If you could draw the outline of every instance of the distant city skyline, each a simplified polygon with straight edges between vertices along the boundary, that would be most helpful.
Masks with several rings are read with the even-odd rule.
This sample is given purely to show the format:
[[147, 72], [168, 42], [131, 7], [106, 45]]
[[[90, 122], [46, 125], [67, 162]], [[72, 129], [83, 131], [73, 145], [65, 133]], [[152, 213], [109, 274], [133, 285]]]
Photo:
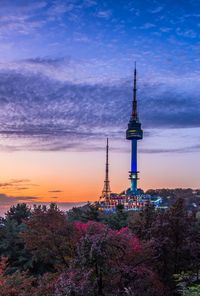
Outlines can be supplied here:
[[0, 164], [0, 206], [6, 206], [19, 201], [31, 202], [76, 202], [97, 200], [101, 194], [104, 178], [106, 137], [110, 140], [110, 171], [111, 191], [120, 192], [129, 186], [128, 174], [130, 159], [130, 143], [125, 139], [127, 124], [130, 116], [133, 84], [134, 62], [137, 61], [138, 77], [138, 107], [144, 133], [144, 138], [138, 147], [140, 176], [139, 187], [146, 189], [152, 188], [199, 187], [200, 166], [198, 160], [200, 156], [200, 60], [199, 52], [200, 44], [200, 2], [192, 0], [175, 1], [139, 0], [116, 1], [108, 0], [44, 0], [38, 1], [2, 0], [0, 15]]

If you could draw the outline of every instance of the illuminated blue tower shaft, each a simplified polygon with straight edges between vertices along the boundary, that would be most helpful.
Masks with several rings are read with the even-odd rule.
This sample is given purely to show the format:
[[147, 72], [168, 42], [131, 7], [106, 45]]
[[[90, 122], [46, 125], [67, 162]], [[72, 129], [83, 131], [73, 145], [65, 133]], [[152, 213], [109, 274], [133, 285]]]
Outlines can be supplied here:
[[138, 117], [137, 110], [137, 106], [136, 91], [137, 93], [136, 84], [136, 69], [135, 67], [134, 76], [134, 83], [133, 94], [132, 113], [128, 124], [128, 128], [126, 132], [126, 139], [131, 141], [132, 146], [131, 147], [131, 170], [129, 173], [129, 178], [131, 181], [131, 190], [132, 194], [136, 194], [137, 192], [137, 182], [138, 178], [137, 163], [137, 141], [142, 139], [143, 137], [143, 132], [141, 128], [141, 124]]
[[131, 169], [130, 173], [131, 185], [131, 191], [133, 192], [137, 192], [137, 179], [138, 181], [137, 173], [138, 175], [137, 168], [137, 140], [133, 139], [135, 140], [130, 141], [132, 142], [131, 153]]

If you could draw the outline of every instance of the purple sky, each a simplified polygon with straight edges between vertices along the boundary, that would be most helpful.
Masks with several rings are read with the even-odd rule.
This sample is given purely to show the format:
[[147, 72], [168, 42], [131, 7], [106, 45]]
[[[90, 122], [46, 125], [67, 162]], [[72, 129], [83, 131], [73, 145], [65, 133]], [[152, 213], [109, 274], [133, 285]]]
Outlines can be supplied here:
[[[55, 178], [60, 179], [56, 184], [63, 193], [57, 197], [60, 201], [95, 199], [100, 192], [103, 180], [105, 137], [110, 137], [113, 155], [113, 169], [112, 174], [114, 191], [122, 189], [129, 184], [125, 182], [129, 168], [129, 143], [125, 139], [125, 132], [130, 113], [132, 93], [132, 84], [134, 61], [137, 61], [138, 75], [138, 100], [140, 119], [145, 132], [144, 140], [139, 144], [141, 179], [141, 187], [169, 186], [198, 187], [200, 146], [200, 2], [191, 0], [177, 1], [157, 1], [137, 0], [101, 1], [93, 0], [45, 1], [2, 0], [0, 16], [0, 159], [2, 170], [0, 181], [3, 184], [13, 179], [29, 179], [38, 185], [41, 190], [21, 189], [22, 197], [51, 198], [49, 182]], [[76, 192], [66, 183], [63, 174], [67, 176], [70, 184], [75, 183], [74, 179], [79, 180], [81, 189]], [[87, 193], [81, 183], [84, 169], [88, 176], [88, 182], [84, 179], [85, 184], [93, 189]], [[17, 195], [17, 189], [13, 191], [4, 187], [2, 193], [8, 197]], [[45, 159], [45, 166], [36, 166], [35, 159]], [[95, 176], [96, 187], [89, 182], [90, 173]], [[96, 162], [92, 169], [89, 165], [90, 155]], [[47, 168], [53, 171], [56, 175], [49, 175]], [[63, 165], [63, 151], [67, 160]], [[58, 171], [65, 164], [65, 170]], [[10, 158], [14, 159], [13, 163], [8, 162]]]

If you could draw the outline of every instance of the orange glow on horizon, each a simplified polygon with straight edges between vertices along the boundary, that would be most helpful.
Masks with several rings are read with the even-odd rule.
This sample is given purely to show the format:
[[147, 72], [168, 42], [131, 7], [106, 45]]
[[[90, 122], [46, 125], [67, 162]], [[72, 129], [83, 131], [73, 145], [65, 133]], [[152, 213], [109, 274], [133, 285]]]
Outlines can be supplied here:
[[[37, 197], [31, 202], [80, 202], [95, 201], [99, 199], [103, 186], [105, 166], [105, 155], [104, 151], [92, 152], [74, 152], [65, 151], [61, 152], [15, 152], [11, 153], [1, 152], [0, 155], [1, 169], [3, 173], [0, 180], [1, 184], [0, 193], [12, 197]], [[187, 187], [198, 188], [198, 176], [197, 167], [195, 168], [191, 162], [192, 154], [183, 155], [183, 154], [144, 154], [139, 153], [139, 166], [140, 174], [139, 187], [145, 190], [151, 188], [164, 188]], [[110, 151], [110, 176], [111, 190], [114, 192], [120, 192], [129, 187], [128, 175], [130, 156], [128, 153], [118, 153]], [[12, 182], [17, 179], [19, 183], [2, 186], [3, 183]], [[188, 177], [193, 170], [193, 178]], [[178, 169], [181, 165], [182, 170]], [[176, 162], [176, 167], [173, 166]]]

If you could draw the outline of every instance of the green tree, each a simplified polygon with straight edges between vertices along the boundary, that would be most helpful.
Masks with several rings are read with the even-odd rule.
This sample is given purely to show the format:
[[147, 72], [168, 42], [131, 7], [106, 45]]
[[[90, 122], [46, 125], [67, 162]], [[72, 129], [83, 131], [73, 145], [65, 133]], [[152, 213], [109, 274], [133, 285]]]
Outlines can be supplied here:
[[143, 240], [148, 240], [152, 238], [152, 229], [153, 225], [155, 222], [157, 213], [156, 213], [154, 205], [153, 205], [149, 203], [142, 209], [142, 211], [134, 215], [129, 215], [128, 222], [128, 226], [132, 231], [133, 233]]
[[120, 229], [127, 226], [128, 224], [128, 213], [124, 210], [124, 206], [122, 205], [117, 205], [116, 209], [116, 213], [109, 214], [102, 216], [102, 222], [103, 222], [113, 229], [119, 230]]
[[27, 204], [23, 203], [19, 204], [15, 205], [17, 206], [12, 206], [9, 210], [5, 215], [7, 221], [8, 220], [14, 221], [18, 224], [20, 224], [22, 223], [28, 219], [29, 219], [31, 215], [31, 211], [30, 207], [27, 206]]
[[195, 284], [197, 285], [194, 285], [188, 288], [184, 289], [183, 296], [199, 296], [200, 294], [200, 284]]
[[79, 221], [83, 222], [94, 221], [99, 221], [101, 220], [98, 203], [93, 204], [87, 203], [87, 204], [81, 207], [75, 207], [68, 211], [67, 216], [68, 220], [71, 221]]
[[8, 272], [11, 273], [17, 270], [26, 270], [32, 266], [32, 257], [30, 253], [25, 249], [24, 241], [20, 235], [22, 231], [26, 229], [25, 221], [30, 217], [30, 209], [24, 204], [20, 205], [14, 206], [6, 213], [6, 217], [2, 221], [0, 228], [0, 255], [8, 258], [9, 265], [8, 266]]

